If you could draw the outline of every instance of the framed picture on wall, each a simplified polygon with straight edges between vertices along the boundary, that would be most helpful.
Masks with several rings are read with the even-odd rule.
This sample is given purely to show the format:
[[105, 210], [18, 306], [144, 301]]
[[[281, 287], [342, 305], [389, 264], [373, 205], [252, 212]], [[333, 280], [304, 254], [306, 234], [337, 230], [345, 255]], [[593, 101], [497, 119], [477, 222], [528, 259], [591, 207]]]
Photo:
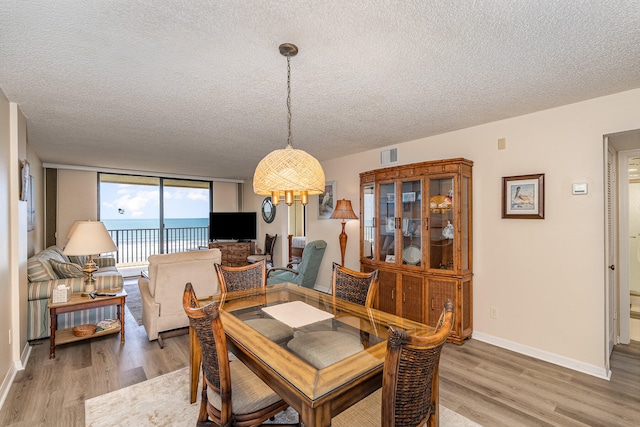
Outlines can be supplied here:
[[325, 187], [324, 194], [319, 195], [318, 219], [329, 219], [333, 212], [335, 208], [336, 181], [327, 181]]
[[35, 229], [35, 215], [34, 198], [33, 193], [34, 195], [34, 178], [30, 174], [28, 182], [28, 191], [29, 191], [27, 203], [27, 231], [31, 231]]
[[544, 174], [533, 174], [531, 175], [524, 175], [507, 177], [503, 177], [502, 206], [502, 218], [540, 219], [544, 219]]
[[19, 199], [22, 201], [27, 201], [29, 194], [29, 185], [30, 167], [28, 162], [25, 158], [21, 165], [21, 189]]

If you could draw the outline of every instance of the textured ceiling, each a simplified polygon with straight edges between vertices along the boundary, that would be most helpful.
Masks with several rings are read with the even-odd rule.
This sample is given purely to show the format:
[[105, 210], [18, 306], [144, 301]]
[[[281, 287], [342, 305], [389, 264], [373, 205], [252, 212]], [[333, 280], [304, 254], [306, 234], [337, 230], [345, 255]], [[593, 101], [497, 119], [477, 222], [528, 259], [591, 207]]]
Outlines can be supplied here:
[[301, 52], [291, 60], [293, 145], [323, 160], [640, 87], [640, 5], [639, 1], [565, 0], [512, 1], [340, 0], [314, 1], [161, 0], [91, 1], [4, 1], [0, 10], [0, 87], [9, 100], [18, 104], [28, 120], [28, 141], [44, 162], [228, 178], [249, 178], [260, 159], [272, 150], [286, 146], [286, 59], [277, 52], [282, 42], [296, 43]]

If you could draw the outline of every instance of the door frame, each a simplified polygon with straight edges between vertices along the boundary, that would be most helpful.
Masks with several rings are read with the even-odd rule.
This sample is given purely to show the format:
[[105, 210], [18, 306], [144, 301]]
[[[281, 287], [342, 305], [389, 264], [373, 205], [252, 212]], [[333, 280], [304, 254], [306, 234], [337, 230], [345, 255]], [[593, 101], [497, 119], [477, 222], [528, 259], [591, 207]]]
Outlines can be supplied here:
[[605, 187], [604, 196], [604, 215], [605, 219], [604, 236], [604, 275], [605, 289], [604, 296], [605, 326], [604, 330], [605, 368], [608, 376], [611, 376], [610, 357], [613, 347], [618, 339], [618, 329], [616, 311], [618, 283], [617, 277], [619, 273], [609, 266], [616, 266], [619, 257], [617, 252], [619, 236], [617, 232], [617, 203], [616, 196], [618, 191], [617, 178], [617, 151], [613, 145], [609, 143], [609, 138], [605, 134], [603, 148], [604, 166], [603, 170]]

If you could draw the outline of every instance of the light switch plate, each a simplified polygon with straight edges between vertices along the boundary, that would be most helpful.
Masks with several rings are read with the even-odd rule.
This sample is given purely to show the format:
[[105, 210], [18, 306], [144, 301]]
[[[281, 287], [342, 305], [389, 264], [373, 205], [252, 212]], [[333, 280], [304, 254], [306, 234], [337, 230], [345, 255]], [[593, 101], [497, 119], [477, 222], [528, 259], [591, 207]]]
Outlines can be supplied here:
[[588, 183], [573, 183], [572, 188], [572, 194], [575, 195], [584, 195], [588, 194]]

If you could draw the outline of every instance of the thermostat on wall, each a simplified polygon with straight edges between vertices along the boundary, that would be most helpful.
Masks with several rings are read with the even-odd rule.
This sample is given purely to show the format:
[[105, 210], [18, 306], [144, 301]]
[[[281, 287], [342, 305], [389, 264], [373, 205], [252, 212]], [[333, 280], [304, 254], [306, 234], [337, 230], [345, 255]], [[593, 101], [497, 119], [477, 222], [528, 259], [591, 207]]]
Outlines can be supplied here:
[[588, 194], [588, 183], [573, 183], [572, 188], [572, 194], [575, 195], [584, 195]]

